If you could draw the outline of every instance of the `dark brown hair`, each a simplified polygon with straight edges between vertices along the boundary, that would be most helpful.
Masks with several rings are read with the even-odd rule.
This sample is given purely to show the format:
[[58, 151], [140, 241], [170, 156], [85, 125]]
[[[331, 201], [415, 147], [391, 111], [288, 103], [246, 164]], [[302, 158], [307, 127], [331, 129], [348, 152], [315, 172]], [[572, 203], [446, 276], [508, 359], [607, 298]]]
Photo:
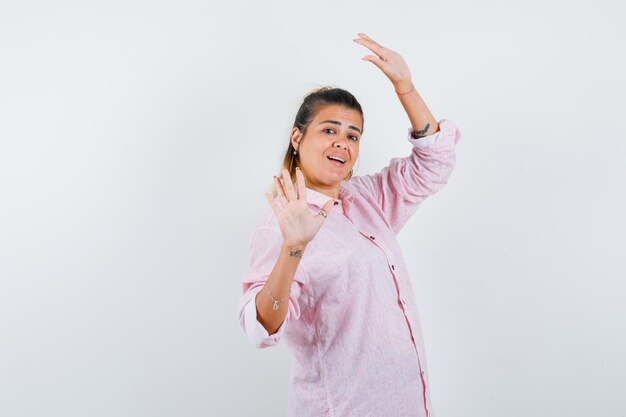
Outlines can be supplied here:
[[[354, 96], [346, 90], [339, 88], [328, 86], [323, 86], [312, 91], [305, 97], [296, 115], [293, 126], [299, 128], [303, 138], [304, 137], [310, 124], [320, 110], [327, 105], [340, 105], [358, 111], [364, 123], [363, 112], [361, 106]], [[294, 155], [294, 149], [290, 135], [289, 144], [283, 158], [283, 163], [278, 175], [282, 182], [282, 169], [284, 168], [288, 170], [295, 189], [296, 179], [296, 167], [300, 167], [299, 162], [300, 154]], [[275, 183], [272, 187], [272, 197], [277, 197]], [[352, 169], [346, 178], [346, 181], [352, 177]]]

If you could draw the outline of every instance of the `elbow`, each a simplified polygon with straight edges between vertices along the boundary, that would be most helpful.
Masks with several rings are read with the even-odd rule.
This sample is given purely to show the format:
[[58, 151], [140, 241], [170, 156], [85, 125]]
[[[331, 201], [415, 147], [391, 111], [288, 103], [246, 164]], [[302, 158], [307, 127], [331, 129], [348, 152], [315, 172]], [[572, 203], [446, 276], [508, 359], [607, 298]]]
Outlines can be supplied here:
[[264, 331], [261, 335], [260, 333], [255, 336], [250, 337], [252, 342], [255, 347], [261, 349], [276, 346], [279, 342], [281, 338], [284, 331], [285, 319], [282, 324], [275, 330], [271, 333], [258, 321], [258, 325], [263, 327]]
[[261, 349], [277, 345], [282, 335], [282, 327], [272, 334], [270, 334], [261, 323], [257, 320], [255, 303], [252, 300], [240, 313], [240, 327], [247, 338], [254, 347]]
[[258, 349], [263, 349], [275, 346], [278, 344], [279, 339], [272, 336], [269, 337], [261, 340], [255, 339], [251, 339], [251, 341], [254, 347]]
[[264, 332], [261, 328], [261, 323], [256, 323], [257, 329], [246, 328], [246, 325], [242, 323], [242, 329], [244, 333], [248, 340], [255, 348], [262, 349], [270, 347], [277, 345], [280, 339], [280, 334], [276, 333], [269, 335], [266, 331]]

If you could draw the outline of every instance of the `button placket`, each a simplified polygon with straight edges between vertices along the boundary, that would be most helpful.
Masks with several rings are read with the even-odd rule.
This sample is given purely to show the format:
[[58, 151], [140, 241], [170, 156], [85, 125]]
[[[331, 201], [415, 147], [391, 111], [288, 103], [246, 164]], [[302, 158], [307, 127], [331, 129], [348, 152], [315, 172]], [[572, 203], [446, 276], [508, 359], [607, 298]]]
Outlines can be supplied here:
[[[393, 270], [395, 270], [395, 266], [396, 265], [392, 264], [393, 260], [388, 249], [384, 243], [380, 240], [379, 239], [376, 243], [384, 253], [386, 257], [388, 264], [391, 268]], [[369, 236], [371, 240], [375, 240], [375, 236]]]
[[[417, 344], [413, 335], [413, 326], [409, 317], [407, 314], [406, 302], [405, 298], [400, 298], [399, 303], [402, 307], [403, 313], [405, 316], [407, 321], [407, 325], [411, 334], [411, 340], [414, 345], [418, 359], [418, 363], [421, 371], [423, 360], [421, 356], [419, 348]], [[382, 250], [392, 271], [395, 271], [395, 264], [391, 264], [391, 259], [388, 251], [384, 244], [380, 240], [376, 241], [376, 237], [374, 235], [366, 233], [367, 232], [359, 231], [361, 233]], [[395, 272], [392, 272], [392, 276], [396, 284], [397, 289], [399, 298], [401, 296], [400, 285], [396, 277]]]
[[[397, 290], [399, 299], [399, 304], [402, 308], [404, 316], [405, 316], [407, 321], [407, 325], [412, 333], [412, 327], [411, 320], [407, 313], [406, 300], [402, 296], [401, 286], [394, 272], [392, 272], [392, 276], [394, 281], [396, 285]], [[381, 240], [374, 242], [376, 236], [368, 235], [368, 238], [380, 248], [383, 252], [392, 271], [395, 271], [395, 264], [392, 264], [391, 258], [389, 252], [384, 244]], [[414, 343], [414, 339], [412, 335], [412, 340]], [[418, 353], [418, 359], [419, 357], [419, 351]]]
[[386, 246], [382, 241], [380, 241], [376, 244], [378, 244], [384, 252], [387, 258], [389, 266], [391, 267], [392, 271], [395, 271], [395, 264], [391, 263], [393, 262], [393, 258], [390, 256], [390, 252]]

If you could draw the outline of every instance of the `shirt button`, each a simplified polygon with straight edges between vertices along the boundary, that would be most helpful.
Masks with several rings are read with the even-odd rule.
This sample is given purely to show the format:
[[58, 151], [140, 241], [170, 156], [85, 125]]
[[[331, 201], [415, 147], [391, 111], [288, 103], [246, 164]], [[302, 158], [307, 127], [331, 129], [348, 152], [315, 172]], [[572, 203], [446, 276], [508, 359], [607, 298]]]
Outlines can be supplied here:
[[393, 271], [394, 269], [395, 271], [395, 266], [393, 265], [391, 265]]
[[369, 235], [370, 239], [374, 240], [376, 238], [374, 236], [370, 236]]
[[422, 375], [424, 375], [424, 371], [422, 369], [421, 374]]
[[403, 299], [401, 300], [402, 304], [406, 304], [405, 300]]

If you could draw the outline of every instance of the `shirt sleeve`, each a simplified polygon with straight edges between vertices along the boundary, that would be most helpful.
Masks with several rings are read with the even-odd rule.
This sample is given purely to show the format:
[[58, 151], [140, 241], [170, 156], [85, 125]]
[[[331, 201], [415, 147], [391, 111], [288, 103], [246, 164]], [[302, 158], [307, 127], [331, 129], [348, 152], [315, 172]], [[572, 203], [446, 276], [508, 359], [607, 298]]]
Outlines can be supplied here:
[[451, 120], [443, 119], [439, 123], [439, 131], [430, 135], [416, 139], [411, 136], [412, 126], [408, 128], [407, 140], [413, 145], [410, 156], [399, 158], [391, 158], [389, 165], [376, 174], [353, 177], [349, 182], [365, 195], [370, 196], [383, 215], [396, 235], [425, 198], [434, 194], [445, 186], [455, 166], [455, 146], [461, 138], [461, 132]]
[[271, 335], [269, 333], [258, 320], [257, 316], [256, 301], [256, 294], [263, 288], [260, 286], [252, 290], [255, 296], [246, 304], [244, 314], [243, 321], [244, 331], [254, 346], [259, 348], [263, 348], [276, 345], [281, 337], [286, 327], [287, 317], [283, 322], [277, 331], [277, 332]]
[[239, 318], [241, 328], [255, 347], [264, 348], [276, 345], [288, 327], [289, 321], [293, 319], [297, 320], [300, 316], [300, 296], [302, 287], [308, 280], [301, 260], [294, 276], [288, 300], [282, 302], [288, 302], [288, 309], [285, 319], [276, 333], [270, 335], [257, 318], [256, 301], [256, 295], [262, 290], [274, 267], [279, 255], [283, 240], [281, 232], [270, 228], [257, 227], [250, 240], [251, 252], [249, 267], [242, 284], [242, 295], [239, 302]]

